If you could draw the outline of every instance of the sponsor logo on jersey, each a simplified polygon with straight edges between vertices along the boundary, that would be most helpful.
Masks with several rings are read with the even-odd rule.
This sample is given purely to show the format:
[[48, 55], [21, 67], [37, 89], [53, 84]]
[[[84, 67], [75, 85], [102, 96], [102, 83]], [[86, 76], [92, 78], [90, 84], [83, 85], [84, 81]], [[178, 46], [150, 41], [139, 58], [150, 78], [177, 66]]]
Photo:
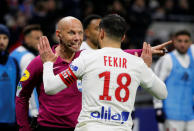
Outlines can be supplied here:
[[104, 106], [102, 106], [101, 111], [102, 112], [94, 111], [96, 112], [91, 112], [91, 117], [98, 119], [109, 121], [111, 120], [116, 121], [122, 122], [120, 123], [122, 124], [128, 120], [129, 116], [130, 113], [125, 111], [123, 111], [120, 113], [112, 113], [111, 110], [111, 106], [110, 108], [109, 106], [107, 111]]
[[20, 81], [24, 81], [28, 80], [29, 76], [30, 78], [30, 72], [29, 74], [28, 70], [25, 70], [23, 74], [21, 79], [20, 80]]
[[81, 80], [77, 80], [77, 87], [80, 92], [82, 92], [82, 84]]
[[78, 67], [71, 64], [70, 65], [71, 70], [76, 71], [78, 70]]

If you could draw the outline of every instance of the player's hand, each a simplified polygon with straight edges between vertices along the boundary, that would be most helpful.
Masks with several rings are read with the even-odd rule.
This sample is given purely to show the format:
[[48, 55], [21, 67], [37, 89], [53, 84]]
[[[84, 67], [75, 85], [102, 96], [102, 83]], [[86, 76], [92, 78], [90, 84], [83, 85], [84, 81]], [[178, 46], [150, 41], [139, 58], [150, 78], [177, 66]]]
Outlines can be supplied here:
[[39, 40], [38, 48], [41, 59], [43, 63], [47, 62], [48, 61], [55, 62], [57, 58], [57, 56], [53, 53], [48, 40], [46, 36], [41, 36]]
[[142, 52], [141, 57], [147, 65], [149, 67], [151, 67], [152, 61], [152, 53], [150, 44], [147, 44], [145, 41], [143, 44], [143, 48]]
[[165, 115], [162, 108], [157, 108], [156, 110], [155, 108], [156, 120], [160, 123], [164, 123], [165, 119]]
[[155, 46], [151, 48], [153, 56], [154, 55], [163, 55], [168, 52], [166, 48], [166, 46], [170, 45], [171, 43], [172, 45], [172, 40], [169, 41], [164, 43], [163, 43], [159, 45]]

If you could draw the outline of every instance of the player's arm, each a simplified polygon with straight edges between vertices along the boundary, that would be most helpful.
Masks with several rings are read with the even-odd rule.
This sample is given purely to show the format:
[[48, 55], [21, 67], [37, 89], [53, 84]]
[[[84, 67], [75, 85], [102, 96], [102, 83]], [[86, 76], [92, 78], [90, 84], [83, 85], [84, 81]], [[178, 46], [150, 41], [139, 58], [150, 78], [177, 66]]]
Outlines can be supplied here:
[[[24, 74], [21, 78], [19, 83], [17, 87], [16, 100], [16, 117], [17, 123], [19, 126], [19, 131], [31, 131], [30, 125], [28, 121], [29, 105], [29, 98], [30, 98], [34, 88], [37, 83], [41, 78], [40, 77], [41, 75], [41, 70], [39, 70], [39, 63], [41, 63], [42, 65], [40, 58], [38, 61], [36, 57], [28, 66]], [[40, 78], [39, 80], [36, 78]], [[41, 67], [42, 69], [42, 66]]]
[[45, 92], [48, 94], [53, 95], [59, 92], [64, 89], [69, 87], [81, 76], [83, 68], [82, 70], [82, 66], [83, 67], [82, 59], [80, 56], [73, 61], [69, 67], [69, 68], [62, 72], [56, 75], [54, 75], [53, 70], [53, 62], [45, 62], [43, 66], [43, 79]]
[[151, 48], [153, 56], [154, 55], [163, 55], [168, 52], [166, 48], [167, 46], [173, 43], [171, 39], [170, 41], [165, 42], [159, 45], [155, 46]]
[[158, 78], [153, 72], [153, 71], [144, 64], [142, 64], [141, 70], [142, 68], [141, 76], [140, 74], [141, 80], [140, 85], [144, 88], [154, 96], [159, 99], [164, 99], [166, 98], [168, 93], [167, 92], [166, 86], [163, 81]]
[[[140, 77], [141, 83], [140, 81], [141, 86], [145, 88], [154, 96], [160, 99], [162, 99], [166, 98], [167, 94], [166, 86], [165, 85], [153, 72], [150, 67], [152, 63], [152, 55], [151, 46], [145, 42], [144, 41], [143, 47], [143, 51], [141, 56], [143, 59], [145, 63], [142, 62], [141, 73]], [[147, 65], [144, 64], [146, 63]]]
[[75, 81], [76, 81], [76, 78], [72, 77], [75, 75], [73, 74], [72, 73], [72, 72], [70, 68], [69, 68], [62, 72], [57, 75], [54, 75], [53, 70], [53, 62], [45, 62], [43, 66], [43, 80], [45, 93], [51, 95], [57, 94], [57, 93], [66, 88], [70, 85]]
[[160, 80], [153, 72], [148, 66], [152, 66], [151, 65], [152, 61], [152, 53], [150, 45], [146, 43], [144, 43], [142, 56], [144, 56], [144, 59], [150, 63], [146, 65], [148, 65], [147, 67], [142, 61], [141, 67], [142, 71], [141, 69], [140, 81], [141, 79], [140, 85], [146, 89], [154, 96], [160, 99], [165, 99], [167, 96], [167, 92], [166, 87], [163, 81]]
[[[168, 42], [163, 43], [159, 45], [152, 47], [151, 48], [152, 54], [155, 55], [164, 55], [165, 54], [167, 50], [166, 51], [166, 46], [170, 45], [171, 43], [172, 45], [172, 41], [168, 41]], [[125, 51], [125, 52], [135, 55], [135, 51], [138, 55], [139, 56], [141, 56], [142, 50], [143, 49], [128, 49], [123, 51]]]
[[[69, 69], [69, 68], [66, 70], [57, 75], [54, 75], [53, 70], [53, 65], [55, 61], [57, 58], [53, 52], [52, 51], [48, 40], [46, 36], [41, 36], [39, 40], [38, 48], [41, 59], [44, 64], [43, 65], [43, 80], [45, 93], [52, 95], [53, 95], [68, 87], [68, 85], [64, 84], [61, 78], [59, 77], [62, 76], [63, 74], [69, 74], [67, 73], [70, 72], [69, 75], [71, 76], [71, 71]], [[69, 82], [67, 79], [70, 77], [67, 75], [67, 77], [66, 79], [64, 75], [64, 79]], [[71, 84], [70, 82], [69, 84]]]
[[[167, 50], [165, 50], [166, 48], [165, 47], [173, 42], [171, 41], [167, 41], [169, 42], [166, 42], [157, 46], [151, 47], [149, 43], [148, 45], [145, 41], [143, 44], [143, 49], [139, 50], [141, 49], [126, 50], [123, 50], [126, 52], [137, 56], [141, 56], [141, 57], [147, 65], [149, 67], [151, 66], [152, 62], [152, 55], [154, 54], [163, 55], [167, 52], [164, 52]], [[149, 47], [150, 52], [149, 54], [147, 53], [148, 49]]]

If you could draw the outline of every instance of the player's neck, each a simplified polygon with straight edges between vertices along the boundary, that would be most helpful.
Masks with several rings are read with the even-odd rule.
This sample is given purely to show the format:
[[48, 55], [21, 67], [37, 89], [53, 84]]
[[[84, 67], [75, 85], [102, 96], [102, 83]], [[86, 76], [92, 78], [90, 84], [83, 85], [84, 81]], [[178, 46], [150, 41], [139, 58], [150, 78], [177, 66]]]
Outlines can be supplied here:
[[60, 46], [56, 47], [55, 51], [56, 49], [56, 55], [59, 56], [65, 61], [69, 63], [70, 63], [75, 55], [75, 52], [69, 50], [65, 48], [62, 47], [64, 46], [58, 45]]
[[86, 39], [86, 43], [93, 49], [97, 49], [97, 45], [96, 47], [89, 39]]
[[120, 41], [117, 41], [109, 39], [103, 39], [102, 41], [101, 48], [107, 47], [116, 48], [120, 48], [121, 44]]

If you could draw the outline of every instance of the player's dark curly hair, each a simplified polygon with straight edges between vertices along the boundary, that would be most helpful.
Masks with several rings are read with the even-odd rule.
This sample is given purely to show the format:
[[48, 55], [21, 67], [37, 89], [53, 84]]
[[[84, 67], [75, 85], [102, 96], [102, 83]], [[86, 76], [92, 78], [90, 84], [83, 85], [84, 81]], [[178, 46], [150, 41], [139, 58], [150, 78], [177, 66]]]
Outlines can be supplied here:
[[124, 18], [119, 15], [115, 14], [112, 14], [108, 15], [102, 18], [101, 23], [100, 21], [99, 28], [100, 28], [104, 29], [108, 36], [112, 38], [116, 38], [120, 40], [123, 37], [127, 30], [127, 24]]

